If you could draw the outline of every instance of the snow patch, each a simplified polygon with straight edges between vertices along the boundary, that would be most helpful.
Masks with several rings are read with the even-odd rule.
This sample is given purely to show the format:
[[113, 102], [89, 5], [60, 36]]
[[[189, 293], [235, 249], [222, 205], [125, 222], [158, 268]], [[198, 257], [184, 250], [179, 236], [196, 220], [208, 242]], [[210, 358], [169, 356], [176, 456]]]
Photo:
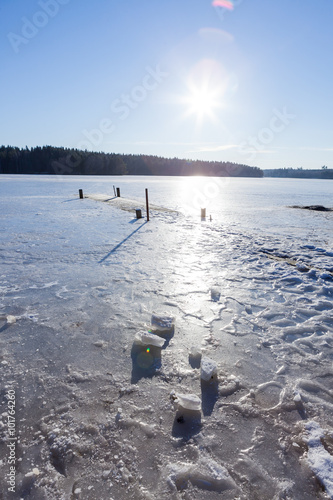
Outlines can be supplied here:
[[307, 436], [305, 439], [308, 445], [308, 454], [307, 459], [310, 466], [313, 471], [324, 486], [331, 500], [333, 497], [333, 456], [327, 452], [320, 439], [324, 437], [324, 432], [321, 428], [318, 423], [314, 421], [311, 421], [306, 423], [305, 427], [307, 431]]

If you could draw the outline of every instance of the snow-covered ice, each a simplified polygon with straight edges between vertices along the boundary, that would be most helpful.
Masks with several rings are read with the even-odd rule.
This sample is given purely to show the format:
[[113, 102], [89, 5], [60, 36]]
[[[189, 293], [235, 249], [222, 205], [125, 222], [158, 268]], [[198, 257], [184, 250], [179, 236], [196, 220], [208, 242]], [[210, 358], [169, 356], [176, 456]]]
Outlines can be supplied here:
[[[68, 498], [134, 500], [226, 499], [251, 500], [307, 500], [332, 498], [333, 411], [333, 213], [290, 209], [291, 204], [332, 206], [332, 183], [284, 179], [202, 179], [17, 176], [1, 175], [0, 180], [0, 357], [1, 393], [0, 446], [0, 496], [5, 499], [63, 500]], [[16, 497], [7, 490], [9, 448], [8, 417], [9, 391], [15, 391], [16, 475]], [[136, 219], [135, 208], [144, 206], [144, 187], [148, 187], [151, 200], [151, 220]], [[201, 380], [201, 369], [207, 357], [219, 373], [215, 380]], [[216, 182], [220, 197], [202, 200], [206, 182]], [[106, 202], [112, 196], [113, 184], [121, 186], [122, 201]], [[213, 219], [200, 220], [200, 206], [206, 206]], [[170, 394], [187, 406], [195, 406], [198, 410], [182, 409]], [[89, 198], [78, 199], [80, 187]]]

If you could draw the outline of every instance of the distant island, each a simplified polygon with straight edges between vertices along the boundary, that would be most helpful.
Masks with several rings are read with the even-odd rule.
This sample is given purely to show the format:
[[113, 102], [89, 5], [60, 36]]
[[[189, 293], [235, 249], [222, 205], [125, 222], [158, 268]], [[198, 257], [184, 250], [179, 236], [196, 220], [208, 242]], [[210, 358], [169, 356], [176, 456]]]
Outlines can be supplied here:
[[61, 175], [145, 175], [168, 176], [188, 176], [198, 175], [222, 177], [263, 177], [264, 173], [260, 168], [229, 162], [223, 162], [179, 159], [175, 158], [167, 158], [149, 155], [140, 155], [82, 151], [75, 149], [47, 146], [21, 149], [17, 147], [7, 146], [0, 146], [0, 174], [38, 174]]
[[315, 179], [333, 179], [333, 169], [328, 169], [325, 165], [320, 169], [308, 169], [298, 168], [296, 169], [292, 168], [288, 168], [272, 169], [264, 170], [264, 177], [294, 178]]

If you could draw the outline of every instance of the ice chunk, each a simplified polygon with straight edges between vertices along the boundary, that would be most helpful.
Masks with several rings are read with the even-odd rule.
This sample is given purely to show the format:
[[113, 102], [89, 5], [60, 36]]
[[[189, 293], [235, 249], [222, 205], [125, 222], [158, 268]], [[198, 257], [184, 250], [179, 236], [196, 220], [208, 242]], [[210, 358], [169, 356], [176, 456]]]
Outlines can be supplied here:
[[163, 347], [165, 340], [162, 338], [157, 336], [157, 335], [143, 331], [138, 331], [140, 332], [137, 332], [134, 338], [134, 342], [139, 345], [147, 345], [159, 347]]
[[207, 357], [202, 357], [201, 364], [201, 379], [205, 381], [208, 381], [214, 377], [217, 373], [217, 367], [215, 362], [209, 358]]
[[30, 477], [37, 476], [41, 473], [40, 472], [38, 468], [33, 468], [33, 470], [32, 471], [25, 474], [25, 477]]
[[193, 346], [190, 351], [189, 356], [189, 362], [193, 368], [199, 368], [202, 356], [202, 354], [201, 349], [195, 346]]
[[215, 302], [218, 302], [220, 299], [220, 290], [218, 286], [213, 286], [211, 289], [211, 300]]
[[193, 394], [175, 394], [175, 402], [177, 405], [179, 409], [184, 409], [190, 411], [200, 411], [201, 409], [201, 399], [197, 396]]
[[276, 374], [281, 375], [279, 374], [284, 374], [286, 370], [285, 365], [282, 365], [277, 369]]
[[153, 314], [151, 319], [152, 331], [157, 334], [166, 335], [173, 335], [174, 331], [174, 327], [175, 319], [174, 317]]
[[8, 324], [12, 324], [16, 323], [16, 317], [12, 315], [7, 315], [6, 320]]
[[183, 490], [187, 488], [190, 481], [194, 487], [195, 486], [200, 489], [205, 490], [220, 492], [227, 490], [234, 489], [238, 490], [237, 485], [231, 477], [227, 469], [210, 458], [202, 458], [196, 463], [185, 463], [169, 464], [166, 469], [168, 474], [167, 478], [167, 482], [170, 488], [175, 491], [179, 490]]

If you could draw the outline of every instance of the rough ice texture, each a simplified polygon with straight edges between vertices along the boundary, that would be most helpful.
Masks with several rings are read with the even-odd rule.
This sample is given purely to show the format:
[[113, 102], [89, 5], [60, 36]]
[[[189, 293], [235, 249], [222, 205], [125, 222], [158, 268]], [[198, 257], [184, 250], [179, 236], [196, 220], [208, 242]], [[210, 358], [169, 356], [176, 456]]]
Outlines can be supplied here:
[[208, 381], [212, 379], [217, 373], [217, 367], [215, 362], [211, 359], [205, 356], [206, 357], [202, 357], [201, 362], [201, 377], [204, 381]]
[[140, 331], [136, 333], [134, 338], [134, 342], [139, 345], [144, 345], [160, 347], [160, 348], [164, 346], [165, 341], [164, 339], [154, 334], [148, 332], [142, 331]]
[[175, 401], [178, 407], [178, 408], [182, 408], [186, 410], [193, 411], [200, 411], [201, 409], [201, 399], [197, 396], [193, 394], [180, 394], [176, 393], [176, 399]]

